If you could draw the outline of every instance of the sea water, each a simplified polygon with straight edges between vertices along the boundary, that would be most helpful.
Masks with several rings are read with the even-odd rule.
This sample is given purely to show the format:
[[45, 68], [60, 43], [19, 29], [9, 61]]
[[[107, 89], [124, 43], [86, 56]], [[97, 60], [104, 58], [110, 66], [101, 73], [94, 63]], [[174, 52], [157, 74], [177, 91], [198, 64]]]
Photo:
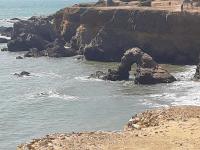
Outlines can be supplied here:
[[[135, 66], [133, 66], [131, 73], [131, 80], [127, 81], [113, 82], [94, 79], [88, 79], [88, 76], [98, 70], [106, 71], [109, 68], [116, 68], [119, 63], [105, 63], [82, 60], [77, 60], [76, 57], [66, 58], [49, 58], [45, 57], [37, 58], [27, 58], [20, 60], [14, 58], [24, 53], [0, 52], [0, 150], [14, 150], [18, 144], [28, 141], [32, 139], [41, 137], [51, 133], [62, 133], [84, 131], [104, 130], [108, 131], [112, 130], [122, 130], [124, 125], [130, 118], [134, 114], [151, 108], [162, 107], [166, 107], [174, 105], [200, 105], [200, 83], [191, 80], [195, 72], [195, 66], [186, 66], [164, 65], [179, 81], [168, 84], [146, 85], [135, 85], [133, 82], [133, 77]], [[50, 14], [61, 8], [72, 4], [72, 1], [62, 0], [1, 0], [0, 7], [0, 19], [8, 19], [16, 17], [22, 18], [34, 15], [45, 15]], [[30, 72], [32, 76], [20, 78], [12, 74], [18, 73], [24, 70]], [[0, 44], [0, 49], [7, 46], [4, 44]]]

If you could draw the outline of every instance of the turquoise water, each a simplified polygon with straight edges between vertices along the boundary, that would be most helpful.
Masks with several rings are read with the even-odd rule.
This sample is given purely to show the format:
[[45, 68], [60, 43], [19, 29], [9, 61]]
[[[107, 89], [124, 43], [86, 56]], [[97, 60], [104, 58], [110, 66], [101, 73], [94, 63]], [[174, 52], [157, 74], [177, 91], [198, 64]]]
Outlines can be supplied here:
[[57, 10], [74, 4], [79, 2], [96, 1], [94, 0], [54, 0], [1, 0], [0, 3], [0, 19], [5, 19], [17, 17], [23, 18], [24, 17], [29, 17], [35, 15], [46, 15], [54, 12], [57, 11]]
[[67, 6], [70, 6], [77, 3], [91, 2], [95, 2], [95, 0], [0, 0], [0, 26], [11, 26], [11, 24], [7, 21], [12, 18], [19, 18], [24, 19], [28, 18], [32, 16], [36, 16], [52, 14], [53, 13], [60, 9], [61, 9]]
[[[119, 64], [115, 63], [107, 63], [93, 62], [82, 60], [76, 60], [74, 57], [70, 58], [48, 58], [44, 57], [38, 58], [26, 58], [22, 60], [14, 59], [22, 53], [0, 52], [0, 143], [0, 150], [14, 150], [18, 144], [52, 133], [79, 131], [108, 130], [121, 130], [125, 124], [133, 114], [137, 113], [149, 108], [161, 107], [165, 107], [173, 105], [200, 105], [200, 82], [191, 81], [195, 71], [195, 66], [182, 66], [164, 65], [176, 77], [181, 80], [170, 84], [159, 84], [150, 86], [134, 85], [132, 81], [113, 82], [109, 82], [87, 78], [89, 74], [93, 73], [98, 70], [106, 70], [109, 68], [114, 68]], [[0, 5], [0, 26], [4, 24], [8, 24], [7, 19], [15, 17], [25, 18], [34, 15], [43, 15], [50, 14], [61, 8], [76, 2], [64, 0], [1, 0]], [[13, 75], [24, 70], [29, 71], [32, 76], [20, 78]], [[7, 46], [4, 44], [0, 44], [0, 49]], [[131, 73], [133, 79], [134, 70]]]

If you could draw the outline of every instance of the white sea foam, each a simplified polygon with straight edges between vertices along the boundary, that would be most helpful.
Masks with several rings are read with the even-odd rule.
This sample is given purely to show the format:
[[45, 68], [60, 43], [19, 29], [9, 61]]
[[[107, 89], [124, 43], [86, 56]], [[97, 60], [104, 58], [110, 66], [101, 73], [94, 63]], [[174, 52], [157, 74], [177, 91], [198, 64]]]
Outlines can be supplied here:
[[161, 104], [156, 101], [147, 99], [143, 99], [142, 101], [141, 99], [142, 104], [146, 106], [153, 107], [167, 107], [170, 105], [162, 104]]
[[10, 40], [11, 38], [6, 36], [2, 36], [0, 33], [0, 38], [2, 38]]
[[185, 81], [191, 80], [191, 77], [192, 79], [195, 73], [195, 70], [196, 66], [186, 66], [186, 70], [182, 72], [175, 73], [174, 75], [178, 80]]
[[26, 95], [26, 98], [30, 99], [43, 98], [54, 98], [61, 99], [65, 100], [70, 101], [78, 100], [78, 97], [70, 95], [62, 94], [54, 90], [48, 90], [50, 91], [46, 91], [37, 93], [30, 93]]
[[40, 78], [45, 77], [57, 78], [61, 78], [62, 76], [58, 74], [50, 72], [43, 72], [39, 73], [32, 73], [31, 75], [38, 77], [42, 77]]
[[50, 90], [48, 93], [48, 97], [53, 98], [57, 98], [67, 100], [72, 100], [70, 101], [77, 100], [78, 100], [78, 97], [74, 96], [68, 95], [63, 94], [63, 95], [55, 91]]
[[171, 99], [175, 99], [176, 97], [176, 93], [162, 93], [160, 94], [150, 94], [149, 97], [152, 98], [158, 98]]
[[192, 88], [188, 90], [181, 95], [177, 96], [174, 100], [174, 102], [172, 102], [172, 105], [196, 105], [200, 106], [200, 93], [198, 88], [197, 87], [193, 87], [195, 88]]
[[75, 77], [75, 79], [83, 82], [90, 81], [104, 81], [102, 79], [90, 78], [88, 77], [90, 76], [78, 76], [80, 77]]
[[10, 27], [14, 24], [10, 22], [9, 23], [10, 19], [9, 19], [0, 19], [0, 26], [9, 27]]

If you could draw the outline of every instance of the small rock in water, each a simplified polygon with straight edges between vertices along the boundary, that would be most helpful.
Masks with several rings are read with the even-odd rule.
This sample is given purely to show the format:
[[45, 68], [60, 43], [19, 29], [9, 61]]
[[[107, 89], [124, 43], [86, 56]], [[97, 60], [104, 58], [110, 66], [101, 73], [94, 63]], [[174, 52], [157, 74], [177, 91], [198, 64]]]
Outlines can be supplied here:
[[75, 59], [78, 60], [83, 60], [84, 58], [84, 56], [83, 55], [82, 55], [75, 56]]
[[16, 59], [23, 59], [23, 57], [21, 56], [17, 56]]
[[22, 71], [21, 73], [16, 73], [13, 75], [19, 76], [17, 77], [30, 76], [30, 73], [26, 71]]
[[1, 51], [3, 52], [4, 51], [8, 51], [8, 48], [2, 48]]

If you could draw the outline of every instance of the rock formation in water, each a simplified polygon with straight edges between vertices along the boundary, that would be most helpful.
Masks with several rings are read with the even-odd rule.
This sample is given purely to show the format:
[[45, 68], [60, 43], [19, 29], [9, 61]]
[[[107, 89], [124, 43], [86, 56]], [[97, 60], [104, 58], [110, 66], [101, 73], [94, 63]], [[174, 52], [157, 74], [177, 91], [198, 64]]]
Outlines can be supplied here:
[[144, 53], [141, 49], [137, 48], [134, 48], [127, 50], [121, 60], [121, 62], [117, 70], [113, 70], [109, 69], [107, 73], [104, 73], [100, 71], [98, 71], [94, 74], [91, 75], [91, 77], [96, 77], [101, 79], [114, 81], [121, 80], [128, 80], [129, 78], [129, 72], [131, 71], [131, 67], [135, 62], [137, 65], [137, 67], [135, 75], [135, 83], [138, 84], [147, 84], [166, 83], [170, 83], [176, 81], [175, 77], [172, 76], [167, 70], [163, 69], [160, 65], [155, 62], [151, 56], [146, 53]]
[[21, 73], [15, 73], [14, 75], [19, 77], [30, 76], [30, 73], [26, 71], [22, 71]]
[[8, 50], [13, 52], [20, 51], [29, 51], [25, 55], [25, 57], [38, 57], [42, 56], [57, 57], [64, 57], [71, 56], [75, 55], [75, 52], [70, 48], [65, 48], [65, 42], [63, 39], [57, 32], [54, 28], [50, 21], [46, 18], [41, 18], [33, 17], [28, 20], [24, 21], [25, 20], [21, 20], [15, 23], [13, 29], [12, 38], [11, 36], [11, 41], [8, 42]]
[[3, 52], [8, 51], [8, 48], [2, 48], [1, 51]]
[[23, 59], [23, 57], [21, 56], [17, 56], [16, 59]]

